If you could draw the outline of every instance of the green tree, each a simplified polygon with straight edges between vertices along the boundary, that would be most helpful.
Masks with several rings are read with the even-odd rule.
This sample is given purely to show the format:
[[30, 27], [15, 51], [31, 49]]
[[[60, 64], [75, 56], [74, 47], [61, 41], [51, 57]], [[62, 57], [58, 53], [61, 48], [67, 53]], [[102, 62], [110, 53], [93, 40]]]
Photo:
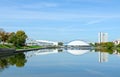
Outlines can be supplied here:
[[63, 46], [63, 42], [58, 42], [59, 47], [60, 46]]
[[20, 30], [21, 31], [17, 31], [14, 38], [14, 45], [18, 47], [20, 46], [24, 46], [26, 41], [27, 36], [25, 32]]
[[0, 34], [0, 38], [4, 45], [5, 42], [7, 42], [8, 38], [10, 34], [10, 33], [3, 31], [1, 31]]
[[111, 49], [115, 46], [113, 42], [108, 42], [106, 43], [105, 43], [107, 48], [110, 49]]
[[119, 44], [115, 47], [120, 47], [120, 44]]
[[15, 43], [16, 35], [13, 31], [11, 34], [10, 32], [10, 34], [7, 41], [9, 42], [7, 43], [11, 43], [14, 44]]

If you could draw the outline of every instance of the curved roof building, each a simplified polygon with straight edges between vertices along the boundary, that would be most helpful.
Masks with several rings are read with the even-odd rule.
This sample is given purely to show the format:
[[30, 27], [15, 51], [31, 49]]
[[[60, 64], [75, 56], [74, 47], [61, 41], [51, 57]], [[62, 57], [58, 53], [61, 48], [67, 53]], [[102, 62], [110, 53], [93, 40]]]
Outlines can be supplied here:
[[72, 41], [67, 44], [69, 46], [89, 46], [89, 44], [83, 41], [79, 40], [74, 40], [76, 41]]

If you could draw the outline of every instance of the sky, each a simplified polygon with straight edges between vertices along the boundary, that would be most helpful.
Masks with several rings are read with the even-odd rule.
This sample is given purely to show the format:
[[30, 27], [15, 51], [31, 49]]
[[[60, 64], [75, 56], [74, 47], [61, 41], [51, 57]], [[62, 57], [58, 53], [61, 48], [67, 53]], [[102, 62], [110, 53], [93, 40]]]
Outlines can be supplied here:
[[109, 41], [114, 41], [112, 40], [120, 39], [120, 0], [0, 0], [0, 28], [3, 28], [5, 31], [10, 32], [15, 32], [19, 30], [24, 30], [30, 39], [31, 38], [37, 40], [42, 40], [61, 41], [69, 41], [78, 39], [90, 42], [97, 42], [98, 38], [98, 33], [100, 32], [104, 32], [108, 33], [108, 37]]

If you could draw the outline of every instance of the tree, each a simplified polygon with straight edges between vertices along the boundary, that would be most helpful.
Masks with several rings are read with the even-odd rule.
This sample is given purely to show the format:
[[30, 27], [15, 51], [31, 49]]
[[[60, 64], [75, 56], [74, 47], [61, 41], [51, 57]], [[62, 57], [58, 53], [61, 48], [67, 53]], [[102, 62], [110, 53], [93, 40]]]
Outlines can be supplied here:
[[89, 43], [90, 46], [95, 46], [95, 44], [93, 43]]
[[0, 38], [4, 45], [5, 42], [7, 42], [8, 38], [10, 34], [10, 33], [3, 31], [1, 31], [0, 34]]
[[59, 47], [60, 46], [63, 46], [63, 42], [58, 42]]
[[15, 46], [24, 46], [26, 41], [27, 36], [24, 31], [20, 30], [21, 31], [17, 31], [15, 37], [15, 43], [14, 41]]
[[106, 45], [107, 48], [110, 49], [111, 49], [115, 46], [113, 42], [107, 42]]
[[10, 32], [10, 34], [7, 41], [9, 43], [13, 43], [11, 44], [15, 45], [16, 35], [13, 31], [11, 34]]
[[120, 44], [119, 44], [115, 47], [120, 47]]

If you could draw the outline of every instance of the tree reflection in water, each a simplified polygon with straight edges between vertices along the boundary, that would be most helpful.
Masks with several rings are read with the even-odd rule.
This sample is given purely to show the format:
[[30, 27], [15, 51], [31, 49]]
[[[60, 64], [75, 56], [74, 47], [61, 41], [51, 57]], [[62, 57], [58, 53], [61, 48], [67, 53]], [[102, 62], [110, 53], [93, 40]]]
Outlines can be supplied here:
[[95, 49], [96, 52], [105, 52], [111, 54], [120, 54], [120, 50], [114, 49], [102, 48], [98, 48], [100, 49]]
[[12, 65], [13, 67], [15, 65], [17, 67], [24, 67], [24, 66], [27, 61], [24, 53], [20, 53], [16, 54], [12, 56], [4, 58], [1, 58], [0, 61], [0, 70], [2, 70], [6, 68], [7, 68]]

